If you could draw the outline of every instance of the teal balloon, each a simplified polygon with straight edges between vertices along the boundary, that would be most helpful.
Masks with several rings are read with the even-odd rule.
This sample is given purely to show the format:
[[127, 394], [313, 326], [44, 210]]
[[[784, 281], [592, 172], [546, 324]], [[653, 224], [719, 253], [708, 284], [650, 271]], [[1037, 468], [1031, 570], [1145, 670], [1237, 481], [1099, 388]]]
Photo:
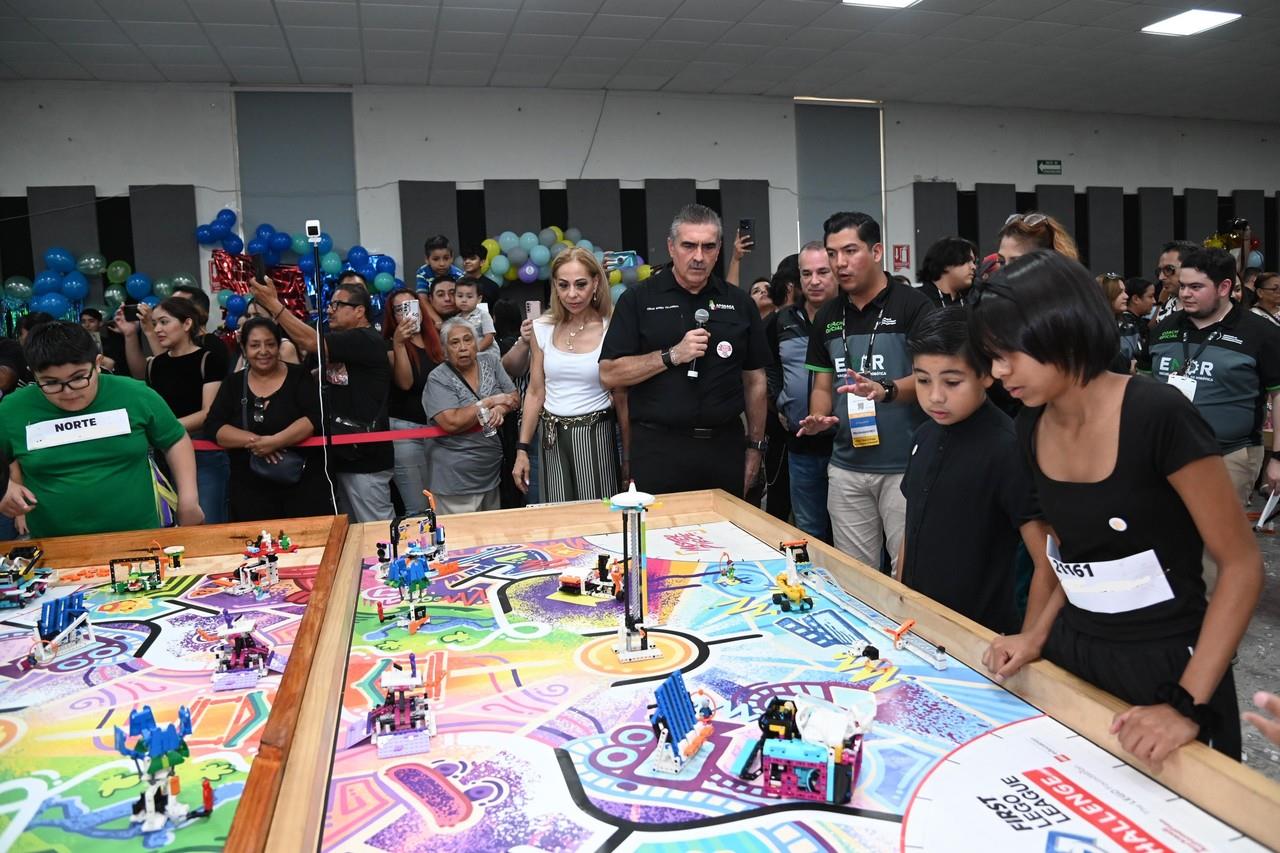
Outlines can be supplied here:
[[538, 235], [531, 232], [524, 232], [519, 239], [519, 245], [527, 252], [531, 250], [539, 244]]
[[100, 275], [106, 270], [107, 264], [105, 257], [102, 254], [90, 253], [83, 256], [77, 261], [76, 270], [85, 275]]
[[305, 254], [309, 248], [309, 243], [305, 234], [297, 234], [292, 236], [291, 246], [293, 253], [300, 255]]
[[383, 293], [389, 292], [395, 288], [395, 277], [393, 273], [383, 272], [375, 275], [373, 282], [375, 288], [378, 292]]
[[520, 244], [520, 237], [511, 231], [503, 231], [497, 239], [499, 246], [505, 254]]
[[116, 285], [108, 286], [104, 291], [104, 298], [108, 306], [113, 311], [124, 303], [127, 294], [123, 287]]
[[4, 295], [10, 299], [23, 303], [27, 302], [33, 294], [32, 281], [24, 276], [12, 276], [4, 279]]
[[540, 266], [544, 266], [548, 264], [551, 258], [551, 253], [547, 246], [540, 244], [529, 250], [529, 260]]
[[195, 287], [199, 285], [196, 279], [190, 274], [180, 273], [173, 276], [168, 280], [173, 289], [180, 287]]
[[234, 294], [234, 291], [225, 288], [217, 292], [217, 301], [220, 307], [227, 307], [228, 302]]
[[550, 280], [551, 275], [549, 265], [540, 265], [538, 268], [538, 280]]
[[153, 282], [152, 290], [153, 294], [164, 299], [172, 296], [174, 290], [174, 286], [170, 281], [163, 279], [158, 279]]
[[494, 272], [492, 268], [484, 275], [491, 281], [501, 286], [505, 283], [502, 275]]
[[497, 274], [501, 278], [511, 267], [511, 261], [504, 255], [496, 255], [490, 262], [490, 271]]
[[585, 239], [580, 239], [576, 244], [577, 246], [582, 248], [589, 252], [594, 252], [594, 245], [590, 241]]
[[616, 305], [621, 296], [627, 289], [626, 285], [620, 283], [611, 286], [610, 291], [612, 303]]
[[337, 275], [342, 271], [343, 265], [341, 256], [337, 252], [331, 251], [322, 255], [321, 260], [321, 268], [323, 272], [328, 275]]
[[550, 249], [551, 258], [557, 257], [569, 248], [569, 244], [562, 241], [553, 244]]

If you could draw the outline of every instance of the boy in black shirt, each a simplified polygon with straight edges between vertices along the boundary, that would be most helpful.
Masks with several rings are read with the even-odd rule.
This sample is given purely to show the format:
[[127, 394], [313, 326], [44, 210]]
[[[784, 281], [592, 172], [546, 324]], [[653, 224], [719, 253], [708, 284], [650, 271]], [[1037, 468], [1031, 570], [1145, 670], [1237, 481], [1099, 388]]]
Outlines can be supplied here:
[[1019, 450], [1012, 420], [987, 399], [986, 390], [992, 383], [990, 364], [970, 346], [965, 308], [949, 308], [922, 318], [908, 339], [919, 404], [930, 418], [915, 431], [910, 459], [900, 487], [906, 500], [906, 525], [897, 579], [944, 605], [1000, 633], [1016, 633], [1022, 621], [1015, 600], [1015, 553], [1020, 533], [1035, 561], [1044, 561], [1047, 529], [1037, 520], [1039, 513], [1027, 465]]

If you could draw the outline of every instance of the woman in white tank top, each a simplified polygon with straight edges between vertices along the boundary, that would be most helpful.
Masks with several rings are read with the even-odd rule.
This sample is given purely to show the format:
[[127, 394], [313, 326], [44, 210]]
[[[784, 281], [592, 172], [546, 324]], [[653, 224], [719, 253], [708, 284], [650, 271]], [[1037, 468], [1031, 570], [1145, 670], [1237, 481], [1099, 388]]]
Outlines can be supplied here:
[[[593, 254], [577, 246], [561, 253], [552, 261], [550, 309], [533, 323], [529, 385], [526, 393], [513, 477], [518, 488], [527, 491], [531, 452], [539, 452], [541, 500], [545, 502], [604, 499], [619, 491], [619, 465], [614, 394], [600, 383], [599, 355], [611, 310], [610, 294], [604, 272]], [[530, 445], [539, 422], [542, 426], [538, 448]]]

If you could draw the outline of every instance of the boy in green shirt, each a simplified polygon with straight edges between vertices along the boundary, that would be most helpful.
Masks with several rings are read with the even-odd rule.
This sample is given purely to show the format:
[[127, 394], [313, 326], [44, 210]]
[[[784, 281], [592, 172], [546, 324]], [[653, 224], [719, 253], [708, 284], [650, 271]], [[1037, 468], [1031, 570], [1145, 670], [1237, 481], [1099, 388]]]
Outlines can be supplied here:
[[161, 524], [148, 452], [152, 446], [164, 452], [178, 495], [178, 524], [199, 525], [204, 519], [198, 503], [194, 452], [191, 440], [164, 400], [145, 384], [129, 378], [101, 374], [99, 354], [91, 336], [79, 324], [54, 321], [32, 330], [23, 348], [36, 381], [8, 395], [0, 409], [0, 453], [10, 460], [10, 483], [0, 504], [0, 511], [17, 519], [21, 531], [24, 521], [32, 537], [43, 537], [156, 528]]

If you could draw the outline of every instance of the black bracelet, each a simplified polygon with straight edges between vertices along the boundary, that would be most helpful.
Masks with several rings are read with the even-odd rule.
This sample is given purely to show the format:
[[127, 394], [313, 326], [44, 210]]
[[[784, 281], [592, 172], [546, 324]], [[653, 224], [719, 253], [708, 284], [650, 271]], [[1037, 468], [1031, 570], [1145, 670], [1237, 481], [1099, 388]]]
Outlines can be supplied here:
[[1182, 715], [1194, 722], [1204, 732], [1210, 731], [1217, 717], [1216, 711], [1208, 704], [1196, 704], [1190, 693], [1179, 684], [1172, 682], [1167, 682], [1157, 687], [1155, 694], [1157, 704], [1166, 704]]
[[667, 369], [671, 369], [676, 366], [672, 358], [670, 349], [661, 351], [661, 357], [663, 363]]
[[525, 442], [517, 442], [516, 447], [517, 451], [523, 451], [527, 453], [531, 453], [531, 443]]

